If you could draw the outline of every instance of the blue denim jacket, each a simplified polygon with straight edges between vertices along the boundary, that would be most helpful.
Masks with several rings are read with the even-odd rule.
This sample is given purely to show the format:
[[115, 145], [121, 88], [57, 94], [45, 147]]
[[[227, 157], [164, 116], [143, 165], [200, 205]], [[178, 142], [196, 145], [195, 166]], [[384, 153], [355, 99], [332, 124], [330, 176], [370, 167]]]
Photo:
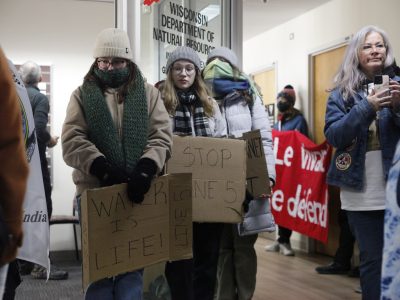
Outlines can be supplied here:
[[[345, 102], [339, 90], [335, 89], [331, 93], [328, 99], [325, 120], [325, 125], [324, 132], [327, 140], [336, 150], [328, 172], [327, 179], [328, 184], [343, 187], [349, 187], [358, 190], [362, 190], [364, 183], [365, 160], [367, 147], [368, 130], [371, 123], [376, 116], [376, 112], [368, 102], [366, 97], [361, 90], [352, 98]], [[382, 161], [386, 180], [397, 142], [400, 137], [400, 113], [394, 113], [390, 108], [383, 108], [379, 114], [379, 132], [382, 155]], [[400, 77], [396, 77], [393, 79], [399, 81]]]

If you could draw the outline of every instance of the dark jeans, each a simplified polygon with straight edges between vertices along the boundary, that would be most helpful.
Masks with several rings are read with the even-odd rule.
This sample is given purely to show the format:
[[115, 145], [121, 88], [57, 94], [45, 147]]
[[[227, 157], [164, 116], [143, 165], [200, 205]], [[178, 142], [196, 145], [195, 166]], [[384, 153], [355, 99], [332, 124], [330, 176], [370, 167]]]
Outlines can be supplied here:
[[170, 288], [171, 298], [173, 300], [194, 300], [193, 289], [193, 259], [185, 259], [187, 260], [182, 260], [170, 262], [167, 262], [165, 268], [165, 275], [167, 279], [168, 284]]
[[190, 299], [201, 300], [213, 300], [215, 286], [219, 252], [220, 239], [223, 227], [223, 223], [201, 223], [193, 222], [193, 259], [168, 263], [165, 274], [171, 291], [172, 300]]
[[278, 242], [282, 244], [285, 243], [291, 244], [290, 243], [290, 239], [292, 232], [292, 230], [286, 228], [281, 226], [278, 226], [278, 233], [279, 235]]
[[53, 208], [52, 207], [52, 200], [51, 195], [52, 191], [51, 180], [50, 174], [48, 168], [48, 163], [46, 157], [46, 145], [42, 144], [39, 143], [39, 153], [41, 165], [43, 181], [45, 194], [47, 210], [48, 212], [48, 219], [50, 220], [52, 213]]
[[11, 262], [10, 261], [9, 265], [6, 282], [3, 298], [1, 299], [6, 300], [11, 300], [15, 299], [15, 295], [17, 287], [19, 286], [22, 281], [19, 272], [17, 260], [15, 260]]
[[129, 272], [115, 276], [111, 278], [105, 278], [94, 282], [89, 285], [85, 294], [85, 300], [115, 300], [113, 299], [123, 300], [142, 299], [143, 289], [143, 269]]
[[360, 277], [362, 292], [362, 300], [376, 300], [380, 299], [381, 272], [383, 245], [384, 223], [384, 210], [379, 210], [377, 211], [347, 211], [348, 220], [350, 228], [354, 235], [358, 243], [360, 251]]
[[340, 228], [339, 245], [334, 258], [334, 262], [335, 262], [345, 267], [351, 267], [351, 259], [353, 254], [354, 246], [355, 239], [351, 231], [349, 226], [347, 214], [345, 210], [339, 210], [338, 219], [338, 223]]

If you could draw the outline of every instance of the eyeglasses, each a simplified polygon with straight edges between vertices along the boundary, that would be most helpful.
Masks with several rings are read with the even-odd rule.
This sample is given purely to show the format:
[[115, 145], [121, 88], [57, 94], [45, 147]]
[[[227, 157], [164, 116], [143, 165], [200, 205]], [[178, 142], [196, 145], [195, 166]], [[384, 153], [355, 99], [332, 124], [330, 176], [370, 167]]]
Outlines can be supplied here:
[[111, 59], [113, 60], [107, 59], [98, 59], [97, 62], [98, 66], [103, 69], [107, 69], [111, 66], [116, 69], [124, 67], [126, 65], [127, 61], [123, 59]]
[[363, 52], [369, 53], [373, 51], [375, 48], [375, 51], [379, 52], [383, 52], [386, 48], [386, 46], [385, 45], [381, 43], [378, 43], [374, 45], [370, 44], [364, 44], [361, 49], [362, 49]]
[[195, 71], [196, 70], [194, 66], [193, 65], [181, 66], [177, 65], [179, 66], [173, 66], [172, 68], [172, 72], [177, 75], [182, 74], [185, 69], [186, 74], [188, 75], [192, 75]]

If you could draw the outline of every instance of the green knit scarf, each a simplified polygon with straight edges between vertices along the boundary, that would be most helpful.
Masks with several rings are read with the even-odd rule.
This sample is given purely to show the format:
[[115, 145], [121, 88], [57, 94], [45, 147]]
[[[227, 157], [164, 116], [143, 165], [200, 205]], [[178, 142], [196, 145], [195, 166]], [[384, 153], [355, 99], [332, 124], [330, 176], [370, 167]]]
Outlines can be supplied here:
[[85, 81], [82, 87], [82, 93], [83, 107], [85, 114], [89, 132], [89, 138], [112, 165], [126, 171], [128, 175], [132, 172], [142, 154], [147, 142], [148, 132], [148, 114], [144, 80], [139, 70], [135, 65], [135, 78], [132, 84], [128, 88], [128, 92], [124, 102], [124, 107], [122, 129], [122, 138], [119, 139], [117, 129], [114, 124], [104, 96], [98, 85], [92, 81]]

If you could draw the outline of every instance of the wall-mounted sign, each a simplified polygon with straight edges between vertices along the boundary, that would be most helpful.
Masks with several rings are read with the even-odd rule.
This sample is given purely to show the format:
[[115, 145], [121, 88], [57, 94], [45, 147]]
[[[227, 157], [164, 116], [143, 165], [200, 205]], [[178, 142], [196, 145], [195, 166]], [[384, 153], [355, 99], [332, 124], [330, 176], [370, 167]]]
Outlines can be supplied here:
[[147, 40], [151, 37], [152, 42], [148, 43], [146, 49], [142, 48], [143, 56], [151, 56], [151, 49], [154, 49], [153, 56], [159, 63], [158, 75], [159, 79], [165, 78], [165, 66], [171, 52], [177, 47], [182, 46], [186, 46], [191, 48], [197, 52], [202, 62], [203, 67], [209, 53], [213, 48], [221, 46], [221, 34], [222, 30], [221, 13], [221, 0], [161, 0], [157, 2], [151, 1], [146, 1], [142, 4], [151, 5], [151, 11], [146, 5], [146, 12], [147, 16], [142, 15], [142, 28], [147, 28], [141, 41]]

